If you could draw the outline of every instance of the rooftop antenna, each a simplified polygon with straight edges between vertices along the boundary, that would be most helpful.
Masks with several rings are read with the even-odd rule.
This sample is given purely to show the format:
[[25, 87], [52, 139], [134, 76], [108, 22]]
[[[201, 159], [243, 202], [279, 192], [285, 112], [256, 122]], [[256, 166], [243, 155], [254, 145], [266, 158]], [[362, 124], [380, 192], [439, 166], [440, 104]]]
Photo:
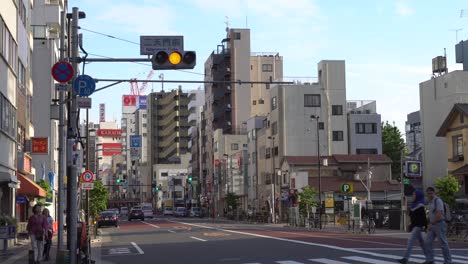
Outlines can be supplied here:
[[458, 43], [458, 32], [462, 30], [463, 30], [463, 28], [460, 28], [456, 29], [452, 29], [449, 31], [454, 31], [455, 33], [456, 39], [456, 43]]
[[225, 23], [226, 27], [226, 31], [228, 34], [230, 24], [229, 19], [229, 17], [227, 16], [225, 16], [225, 20], [226, 18]]

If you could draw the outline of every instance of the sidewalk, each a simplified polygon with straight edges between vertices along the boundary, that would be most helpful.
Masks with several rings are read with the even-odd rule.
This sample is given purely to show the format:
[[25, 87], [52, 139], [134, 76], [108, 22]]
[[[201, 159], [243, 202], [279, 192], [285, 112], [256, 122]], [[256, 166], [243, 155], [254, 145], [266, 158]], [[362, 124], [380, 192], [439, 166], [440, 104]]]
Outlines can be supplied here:
[[[0, 263], [5, 264], [29, 264], [29, 256], [28, 254], [31, 249], [31, 243], [29, 239], [24, 239], [22, 240], [18, 240], [18, 242], [15, 246], [8, 249], [7, 252], [10, 253], [6, 256], [0, 257]], [[52, 245], [50, 251], [50, 261], [41, 261], [41, 263], [56, 263], [57, 245], [57, 238], [55, 235], [52, 241]]]

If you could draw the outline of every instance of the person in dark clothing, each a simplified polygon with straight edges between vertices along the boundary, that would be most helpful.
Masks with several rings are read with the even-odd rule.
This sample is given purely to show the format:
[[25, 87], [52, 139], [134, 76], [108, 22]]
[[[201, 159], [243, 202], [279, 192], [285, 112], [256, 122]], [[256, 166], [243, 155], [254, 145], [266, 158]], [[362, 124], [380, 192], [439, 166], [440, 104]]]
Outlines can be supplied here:
[[411, 234], [408, 240], [407, 248], [405, 254], [403, 258], [398, 261], [404, 264], [408, 263], [408, 260], [411, 254], [412, 248], [416, 240], [418, 240], [423, 251], [425, 255], [424, 241], [421, 233], [427, 229], [427, 221], [425, 208], [424, 203], [424, 193], [420, 190], [415, 190], [413, 193], [413, 201], [409, 212], [410, 218], [411, 223], [409, 227]]

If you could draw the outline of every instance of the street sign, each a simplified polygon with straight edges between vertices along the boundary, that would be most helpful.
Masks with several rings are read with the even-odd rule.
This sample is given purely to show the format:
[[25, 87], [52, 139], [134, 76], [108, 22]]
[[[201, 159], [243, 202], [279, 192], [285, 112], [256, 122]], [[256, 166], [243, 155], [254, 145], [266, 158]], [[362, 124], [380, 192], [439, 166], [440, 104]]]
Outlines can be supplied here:
[[323, 193], [325, 194], [325, 207], [328, 208], [334, 208], [334, 192], [327, 192]]
[[164, 51], [168, 52], [173, 51], [184, 51], [183, 43], [184, 44], [183, 36], [140, 36], [140, 55], [153, 55], [160, 51]]
[[92, 94], [94, 92], [95, 88], [95, 82], [93, 78], [87, 75], [81, 75], [76, 78], [74, 82], [73, 87], [76, 93], [80, 96], [88, 96]]
[[76, 100], [78, 107], [78, 108], [83, 109], [90, 109], [92, 107], [92, 103], [91, 98], [87, 97], [77, 97]]
[[56, 83], [55, 86], [56, 91], [63, 92], [67, 92], [68, 90], [68, 84], [66, 83]]
[[140, 135], [130, 135], [130, 146], [133, 148], [141, 148], [141, 146], [142, 136]]
[[74, 72], [73, 66], [69, 63], [64, 61], [61, 61], [54, 64], [51, 71], [52, 75], [52, 76], [56, 81], [61, 83], [65, 83], [69, 81], [73, 78]]
[[406, 176], [409, 177], [421, 177], [421, 162], [419, 161], [406, 161]]
[[89, 183], [93, 181], [94, 177], [94, 176], [93, 172], [92, 172], [88, 170], [85, 171], [81, 174], [81, 178], [82, 182]]
[[343, 200], [352, 200], [352, 196], [347, 195], [343, 195]]
[[341, 185], [341, 192], [344, 193], [349, 194], [353, 193], [353, 183], [345, 183]]
[[86, 190], [92, 190], [94, 187], [94, 183], [90, 182], [92, 183], [88, 183], [86, 182], [81, 184], [81, 189]]
[[141, 157], [141, 149], [140, 147], [134, 148], [136, 147], [131, 147], [130, 150], [130, 156], [132, 161], [137, 160], [139, 160]]

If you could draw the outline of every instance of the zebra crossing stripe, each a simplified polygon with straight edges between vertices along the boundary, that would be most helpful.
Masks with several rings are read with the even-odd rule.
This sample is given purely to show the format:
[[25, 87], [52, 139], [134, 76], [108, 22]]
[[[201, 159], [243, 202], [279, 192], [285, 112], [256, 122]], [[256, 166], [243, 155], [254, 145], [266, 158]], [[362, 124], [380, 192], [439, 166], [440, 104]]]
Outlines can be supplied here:
[[[468, 262], [465, 260], [460, 260], [454, 259], [453, 255], [452, 258], [452, 263], [462, 263], [466, 264]], [[435, 261], [436, 260], [444, 261], [444, 258], [442, 257], [434, 257]], [[425, 256], [423, 255], [413, 255], [416, 257], [420, 257], [425, 258]]]
[[[464, 256], [451, 254], [451, 257], [457, 259], [463, 259], [468, 260], [468, 257]], [[440, 254], [437, 256], [439, 256], [443, 257], [444, 256]]]
[[309, 259], [310, 261], [326, 264], [348, 264], [350, 263], [339, 261], [323, 258], [319, 258], [317, 259]]
[[302, 262], [298, 262], [289, 260], [284, 260], [286, 261], [276, 261], [276, 263], [281, 264], [303, 264]]
[[395, 264], [395, 262], [392, 262], [380, 260], [368, 258], [357, 256], [350, 256], [348, 257], [344, 257], [342, 258], [347, 259], [361, 262], [362, 263], [382, 264]]

